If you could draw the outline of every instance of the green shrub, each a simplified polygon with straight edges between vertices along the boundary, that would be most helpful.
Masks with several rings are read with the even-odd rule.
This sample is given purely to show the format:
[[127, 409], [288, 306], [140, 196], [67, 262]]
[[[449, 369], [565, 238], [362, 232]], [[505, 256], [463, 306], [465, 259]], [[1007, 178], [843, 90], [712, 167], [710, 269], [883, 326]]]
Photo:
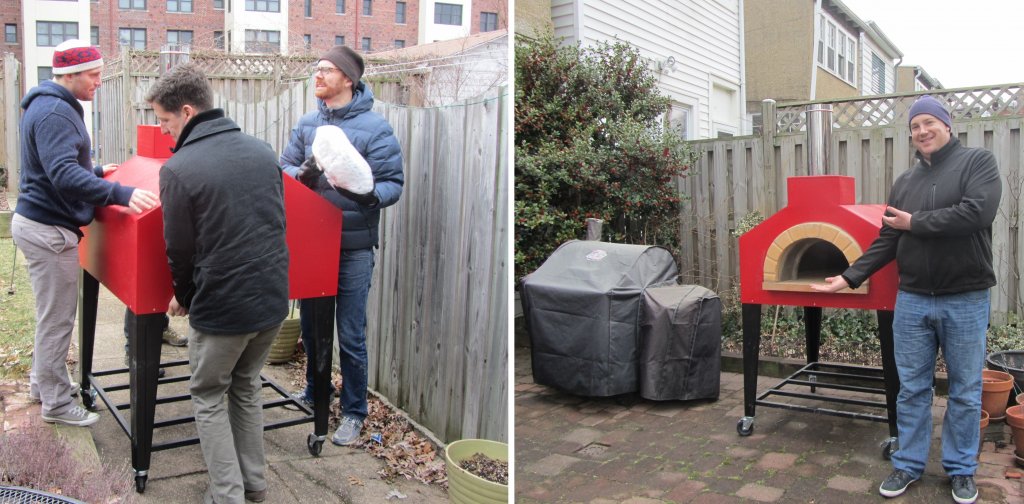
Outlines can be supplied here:
[[677, 252], [680, 196], [672, 180], [683, 175], [697, 158], [676, 132], [662, 126], [662, 118], [669, 106], [669, 99], [659, 94], [656, 77], [634, 48], [621, 42], [589, 48], [561, 46], [550, 37], [535, 39], [517, 37], [515, 60], [515, 268], [517, 279], [534, 270], [561, 243], [584, 235], [586, 217], [604, 220], [602, 240], [623, 243], [658, 244]]

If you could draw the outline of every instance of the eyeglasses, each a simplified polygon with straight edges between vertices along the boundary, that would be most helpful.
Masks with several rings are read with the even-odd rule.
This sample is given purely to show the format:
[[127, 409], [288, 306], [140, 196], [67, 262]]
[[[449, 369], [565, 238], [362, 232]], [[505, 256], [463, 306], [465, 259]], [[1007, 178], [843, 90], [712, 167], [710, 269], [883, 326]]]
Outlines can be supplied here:
[[319, 73], [325, 77], [327, 77], [337, 72], [341, 72], [338, 68], [322, 66], [315, 66], [312, 68], [312, 72], [314, 75]]

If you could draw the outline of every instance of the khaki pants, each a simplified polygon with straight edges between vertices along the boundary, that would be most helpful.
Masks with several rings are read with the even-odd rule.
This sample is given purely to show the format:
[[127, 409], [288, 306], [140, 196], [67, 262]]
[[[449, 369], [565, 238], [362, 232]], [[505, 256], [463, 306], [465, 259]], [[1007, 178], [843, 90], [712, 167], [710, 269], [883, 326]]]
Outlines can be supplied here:
[[80, 272], [78, 257], [78, 236], [73, 231], [57, 226], [39, 223], [16, 213], [12, 219], [11, 231], [15, 242], [25, 256], [35, 301], [37, 325], [35, 335], [30, 384], [31, 393], [40, 397], [43, 414], [57, 416], [71, 409], [75, 404], [71, 394], [71, 387], [65, 363], [75, 325], [78, 296], [78, 280]]
[[189, 329], [189, 358], [192, 375], [190, 386], [196, 424], [203, 454], [210, 476], [210, 490], [207, 494], [207, 502], [211, 500], [218, 504], [244, 503], [244, 490], [257, 491], [266, 489], [262, 401], [259, 373], [268, 356], [273, 341], [280, 329], [280, 324], [264, 331], [237, 335], [212, 335]]

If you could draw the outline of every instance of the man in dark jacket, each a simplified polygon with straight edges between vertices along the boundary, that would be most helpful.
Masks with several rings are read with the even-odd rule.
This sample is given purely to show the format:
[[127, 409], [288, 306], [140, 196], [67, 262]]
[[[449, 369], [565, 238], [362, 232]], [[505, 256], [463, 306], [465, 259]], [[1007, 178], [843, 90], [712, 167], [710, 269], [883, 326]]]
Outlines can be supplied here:
[[160, 197], [163, 208], [164, 235], [175, 293], [169, 305], [170, 315], [189, 315], [189, 357], [192, 374], [190, 388], [200, 442], [211, 482], [205, 501], [220, 503], [262, 502], [266, 495], [265, 465], [260, 372], [288, 310], [288, 253], [285, 237], [285, 219], [282, 175], [272, 149], [265, 143], [246, 134], [219, 109], [212, 109], [212, 91], [203, 73], [192, 64], [182, 64], [160, 78], [145, 98], [152, 106], [163, 131], [176, 139], [174, 154], [160, 170]]
[[[404, 181], [401, 149], [391, 127], [383, 117], [371, 111], [374, 101], [372, 92], [360, 79], [364, 69], [363, 59], [347, 46], [335, 46], [324, 54], [316, 66], [314, 83], [318, 109], [303, 116], [292, 131], [289, 143], [280, 159], [284, 171], [307, 184], [343, 211], [342, 237], [336, 307], [336, 320], [340, 351], [340, 368], [343, 380], [340, 395], [342, 422], [332, 438], [333, 444], [348, 445], [358, 440], [367, 411], [366, 307], [374, 263], [374, 249], [378, 244], [378, 228], [381, 209], [396, 203], [401, 195]], [[335, 125], [342, 129], [355, 148], [366, 160], [373, 174], [374, 188], [369, 194], [360, 195], [334, 188], [315, 170], [308, 170], [316, 128], [325, 125]], [[309, 312], [304, 302], [301, 317], [303, 345], [308, 355], [312, 346], [312, 320], [305, 315]], [[293, 394], [297, 399], [308, 404], [312, 402], [312, 367], [307, 364], [307, 382], [305, 390]]]
[[898, 449], [892, 456], [893, 471], [878, 488], [884, 497], [896, 497], [922, 476], [928, 458], [932, 429], [932, 387], [937, 350], [941, 347], [949, 376], [949, 395], [942, 433], [942, 465], [951, 478], [953, 499], [959, 503], [973, 503], [978, 495], [973, 479], [977, 464], [983, 369], [989, 311], [989, 289], [996, 284], [993, 262], [991, 229], [1001, 198], [1000, 175], [993, 154], [983, 149], [963, 147], [951, 134], [951, 116], [939, 101], [927, 95], [915, 101], [909, 112], [911, 133], [919, 162], [894, 182], [880, 234], [865, 253], [840, 276], [826, 278], [825, 283], [812, 285], [817, 291], [834, 292], [847, 287], [857, 288], [871, 275], [895, 258], [900, 276], [893, 326], [895, 358], [901, 385], [897, 401]]
[[78, 244], [82, 234], [80, 228], [92, 222], [95, 206], [119, 205], [129, 207], [136, 213], [154, 207], [158, 200], [153, 193], [103, 180], [103, 175], [117, 168], [115, 164], [94, 168], [90, 156], [90, 139], [85, 125], [83, 108], [79, 101], [91, 101], [100, 85], [103, 61], [98, 49], [73, 38], [55, 47], [52, 64], [53, 80], [42, 82], [25, 96], [22, 102], [20, 191], [12, 223], [12, 237], [26, 258], [36, 306], [37, 320], [29, 394], [42, 402], [42, 418], [48, 422], [87, 427], [100, 418], [77, 405], [72, 397], [77, 391], [69, 379], [65, 365], [75, 321], [78, 296]]

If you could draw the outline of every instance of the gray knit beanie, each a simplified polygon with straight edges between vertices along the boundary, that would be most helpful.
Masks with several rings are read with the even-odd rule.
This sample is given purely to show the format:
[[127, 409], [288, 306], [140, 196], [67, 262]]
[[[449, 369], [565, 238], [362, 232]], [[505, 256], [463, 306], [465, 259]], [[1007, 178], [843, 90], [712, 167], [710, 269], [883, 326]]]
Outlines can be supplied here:
[[339, 45], [333, 47], [321, 56], [320, 60], [326, 60], [332, 63], [340, 69], [354, 84], [358, 84], [364, 71], [364, 62], [362, 57], [348, 46]]

